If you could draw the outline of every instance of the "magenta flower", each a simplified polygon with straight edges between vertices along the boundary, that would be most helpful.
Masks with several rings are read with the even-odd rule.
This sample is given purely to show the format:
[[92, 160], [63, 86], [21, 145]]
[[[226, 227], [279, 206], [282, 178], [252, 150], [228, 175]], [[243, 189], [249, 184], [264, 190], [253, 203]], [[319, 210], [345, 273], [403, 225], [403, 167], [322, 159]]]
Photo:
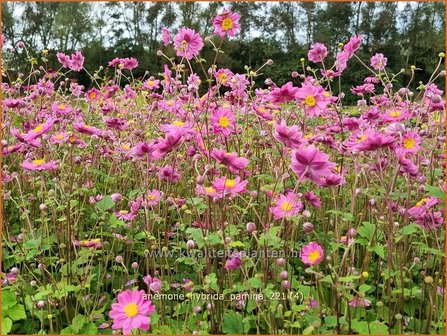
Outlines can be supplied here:
[[282, 120], [281, 123], [275, 125], [275, 130], [273, 134], [274, 138], [280, 142], [285, 146], [289, 148], [296, 149], [298, 148], [306, 142], [306, 139], [303, 138], [303, 134], [298, 131], [298, 126], [294, 125], [290, 127], [287, 126], [285, 120]]
[[58, 52], [56, 54], [58, 60], [64, 68], [68, 68], [70, 64], [70, 57], [64, 53]]
[[387, 64], [387, 58], [381, 53], [377, 53], [373, 56], [372, 57], [370, 63], [373, 68], [378, 71], [383, 71], [385, 68]]
[[298, 88], [294, 87], [293, 86], [292, 82], [289, 82], [285, 84], [280, 88], [274, 88], [270, 94], [270, 98], [271, 102], [276, 103], [284, 103], [295, 100], [296, 95], [298, 91]]
[[143, 279], [143, 280], [152, 292], [157, 293], [161, 291], [162, 287], [162, 285], [161, 280], [148, 274], [149, 275], [144, 276]]
[[146, 200], [147, 198], [147, 205], [152, 206], [154, 206], [158, 204], [161, 198], [161, 194], [160, 191], [154, 189], [154, 190], [149, 191], [148, 190]]
[[85, 134], [91, 135], [95, 135], [99, 136], [102, 135], [102, 130], [99, 129], [93, 126], [87, 125], [81, 122], [76, 122], [73, 124], [73, 128], [80, 133]]
[[248, 165], [249, 161], [248, 159], [242, 157], [238, 157], [236, 152], [229, 153], [224, 150], [213, 149], [211, 155], [217, 162], [222, 164], [228, 167], [230, 171], [236, 173], [243, 169]]
[[64, 132], [57, 132], [51, 136], [50, 141], [51, 144], [59, 144], [67, 142], [69, 139], [69, 134]]
[[410, 114], [408, 110], [404, 109], [398, 109], [400, 108], [396, 109], [389, 109], [382, 114], [381, 117], [383, 121], [388, 122], [394, 122], [406, 120], [410, 117]]
[[36, 159], [31, 161], [29, 160], [24, 161], [21, 165], [23, 169], [31, 171], [56, 170], [58, 167], [57, 161], [53, 160], [48, 162], [45, 161], [45, 159]]
[[292, 152], [292, 162], [291, 166], [292, 170], [296, 173], [298, 177], [303, 177], [309, 179], [313, 182], [320, 185], [323, 183], [323, 178], [331, 173], [335, 166], [335, 164], [329, 161], [327, 154], [323, 153], [313, 145], [299, 149]]
[[142, 89], [148, 90], [152, 90], [157, 89], [160, 87], [160, 80], [157, 80], [153, 78], [155, 77], [151, 77], [143, 83]]
[[76, 51], [75, 53], [71, 55], [71, 58], [68, 65], [69, 68], [74, 71], [77, 72], [81, 71], [83, 68], [84, 61], [85, 59], [83, 55], [82, 55], [80, 51]]
[[136, 156], [141, 158], [146, 156], [151, 160], [155, 160], [156, 156], [154, 155], [155, 147], [155, 143], [153, 142], [149, 143], [143, 142], [138, 142], [132, 149], [132, 153]]
[[38, 137], [46, 133], [51, 130], [56, 120], [52, 118], [50, 118], [42, 124], [40, 124], [33, 129], [26, 133], [23, 137], [24, 140], [28, 142], [34, 140]]
[[163, 27], [162, 30], [162, 42], [164, 46], [167, 46], [170, 42], [171, 37], [170, 34], [169, 30], [165, 27]]
[[323, 112], [327, 110], [327, 105], [331, 102], [330, 98], [330, 94], [325, 92], [321, 86], [316, 86], [310, 83], [304, 82], [300, 88], [298, 88], [296, 95], [297, 100], [303, 105], [305, 110], [308, 115], [313, 116], [319, 116]]
[[298, 196], [292, 192], [290, 192], [285, 195], [278, 195], [275, 200], [275, 206], [270, 207], [269, 211], [273, 214], [275, 219], [287, 218], [287, 219], [293, 216], [296, 216], [303, 207], [302, 203], [298, 200]]
[[307, 265], [312, 265], [319, 264], [323, 259], [324, 255], [324, 251], [322, 247], [317, 243], [316, 242], [312, 242], [308, 244], [303, 246], [300, 252], [300, 257], [303, 263]]
[[60, 102], [56, 102], [52, 104], [52, 111], [58, 115], [67, 115], [73, 112], [72, 108], [68, 104]]
[[86, 92], [85, 96], [86, 100], [90, 101], [94, 101], [98, 100], [101, 96], [100, 91], [95, 88], [93, 88]]
[[239, 193], [243, 193], [247, 192], [246, 188], [245, 188], [248, 183], [248, 180], [241, 181], [240, 177], [236, 177], [235, 179], [230, 179], [226, 177], [219, 177], [221, 178], [216, 178], [212, 184], [213, 188], [222, 195], [226, 196], [227, 195], [231, 198], [235, 197]]
[[401, 145], [403, 150], [408, 153], [415, 153], [419, 151], [421, 142], [421, 137], [416, 132], [412, 131], [407, 131], [403, 136], [401, 141]]
[[173, 183], [177, 182], [180, 180], [181, 176], [172, 166], [168, 165], [162, 168], [157, 172], [157, 176], [160, 180]]
[[308, 59], [313, 62], [316, 63], [322, 62], [328, 54], [328, 53], [327, 49], [324, 44], [319, 43], [315, 43], [312, 47], [310, 51], [308, 53]]
[[160, 139], [159, 143], [154, 146], [155, 151], [154, 151], [153, 155], [156, 157], [161, 157], [175, 149], [176, 147], [180, 146], [184, 139], [182, 138], [183, 133], [181, 130], [175, 129], [170, 132], [166, 134], [165, 138], [160, 138]]
[[143, 290], [139, 291], [126, 290], [126, 291], [120, 293], [117, 298], [118, 302], [112, 304], [112, 309], [108, 315], [113, 319], [112, 329], [122, 329], [124, 335], [131, 334], [132, 329], [149, 330], [151, 321], [149, 316], [156, 312], [155, 307], [150, 300], [144, 297], [145, 293]]
[[358, 35], [351, 37], [348, 43], [344, 45], [344, 49], [343, 47], [344, 52], [346, 52], [348, 56], [348, 58], [351, 58], [354, 54], [360, 47], [362, 39], [362, 37], [361, 35]]
[[217, 83], [227, 87], [229, 86], [230, 81], [232, 78], [234, 74], [228, 69], [219, 69], [218, 71], [214, 73], [214, 75], [217, 81]]
[[228, 260], [227, 258], [224, 268], [228, 270], [233, 270], [237, 269], [241, 267], [243, 262], [242, 259], [242, 254], [237, 252], [233, 253], [232, 253], [231, 257]]
[[320, 199], [316, 194], [311, 191], [308, 191], [303, 195], [306, 200], [313, 206], [317, 208], [321, 207], [321, 203], [322, 204]]
[[233, 132], [235, 124], [235, 120], [234, 115], [230, 110], [224, 108], [220, 108], [215, 110], [211, 113], [210, 120], [212, 124], [214, 133], [221, 133], [225, 136], [229, 136]]
[[347, 62], [349, 59], [350, 58], [348, 53], [344, 51], [337, 54], [335, 63], [335, 67], [339, 75], [340, 74], [347, 68]]
[[130, 58], [125, 58], [121, 59], [122, 68], [124, 69], [131, 70], [137, 67], [138, 67], [138, 60], [132, 57]]
[[240, 16], [238, 13], [232, 13], [229, 9], [225, 9], [213, 19], [213, 25], [215, 29], [213, 34], [219, 35], [222, 39], [227, 35], [233, 37], [239, 32], [240, 26], [239, 22]]
[[200, 51], [204, 45], [202, 38], [200, 36], [195, 30], [183, 27], [179, 32], [174, 38], [174, 48], [177, 52], [177, 56], [183, 57], [189, 60], [196, 56], [198, 56]]
[[368, 307], [371, 305], [371, 301], [365, 298], [358, 296], [356, 296], [348, 302], [348, 304], [349, 306], [357, 308], [360, 307]]
[[367, 129], [363, 133], [359, 133], [355, 135], [357, 138], [354, 143], [351, 147], [351, 149], [355, 149], [361, 151], [366, 151], [375, 150], [382, 147], [389, 147], [394, 143], [395, 139], [393, 136], [385, 135], [381, 133], [375, 131], [371, 129]]

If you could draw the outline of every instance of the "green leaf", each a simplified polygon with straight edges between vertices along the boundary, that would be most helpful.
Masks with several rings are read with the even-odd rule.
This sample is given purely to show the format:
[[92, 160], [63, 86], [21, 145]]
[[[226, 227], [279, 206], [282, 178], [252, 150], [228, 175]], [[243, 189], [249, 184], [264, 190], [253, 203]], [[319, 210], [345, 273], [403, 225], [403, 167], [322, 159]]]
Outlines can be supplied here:
[[258, 278], [250, 278], [248, 281], [251, 287], [256, 288], [261, 288], [263, 284], [262, 280]]
[[441, 188], [433, 186], [427, 185], [425, 185], [425, 189], [428, 194], [442, 200], [443, 201], [445, 201], [445, 193]]
[[386, 325], [382, 322], [378, 321], [374, 321], [369, 324], [369, 325], [371, 332], [371, 334], [382, 335], [388, 334], [388, 326]]
[[8, 334], [11, 331], [12, 327], [12, 320], [10, 318], [4, 317], [1, 322], [1, 334], [4, 335]]
[[79, 332], [84, 325], [85, 324], [89, 322], [89, 320], [86, 316], [79, 314], [75, 316], [72, 321], [71, 328], [75, 333], [79, 333]]
[[363, 225], [357, 229], [358, 233], [363, 237], [364, 237], [370, 241], [372, 240], [375, 230], [375, 225], [369, 222], [363, 222]]
[[7, 310], [7, 314], [11, 319], [13, 321], [21, 320], [26, 318], [27, 317], [24, 306], [21, 304], [17, 304]]
[[2, 311], [10, 308], [16, 304], [17, 302], [16, 296], [14, 292], [10, 290], [2, 290]]
[[313, 333], [311, 332], [313, 332], [315, 328], [312, 326], [310, 326], [306, 328], [303, 331], [303, 335], [309, 335]]
[[223, 323], [222, 331], [226, 334], [240, 334], [244, 332], [243, 322], [243, 318], [240, 314], [233, 311], [232, 311], [225, 313]]
[[383, 259], [385, 258], [385, 250], [384, 246], [380, 245], [376, 245], [378, 246], [368, 247], [367, 249], [374, 252], [378, 255]]
[[96, 335], [98, 330], [98, 329], [94, 323], [92, 322], [87, 323], [89, 324], [84, 325], [84, 327], [80, 330], [80, 334], [85, 335], [83, 334], [87, 334]]
[[126, 226], [126, 223], [123, 221], [116, 218], [115, 214], [112, 214], [109, 219], [109, 223], [111, 228], [124, 227]]
[[111, 197], [107, 195], [108, 196], [104, 196], [102, 200], [98, 202], [95, 206], [95, 209], [100, 212], [105, 212], [113, 207], [114, 207], [115, 204]]
[[400, 233], [403, 235], [410, 235], [416, 232], [420, 231], [420, 226], [416, 224], [410, 224], [405, 226], [400, 229]]

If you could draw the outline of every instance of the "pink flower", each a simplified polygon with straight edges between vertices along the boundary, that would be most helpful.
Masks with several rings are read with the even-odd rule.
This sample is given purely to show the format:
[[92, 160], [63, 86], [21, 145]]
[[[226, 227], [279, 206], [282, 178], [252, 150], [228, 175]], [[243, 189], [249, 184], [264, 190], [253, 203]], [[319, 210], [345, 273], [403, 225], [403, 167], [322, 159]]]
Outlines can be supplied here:
[[275, 200], [275, 205], [272, 207], [270, 207], [270, 211], [274, 216], [275, 219], [287, 218], [287, 219], [293, 216], [296, 216], [303, 207], [302, 203], [298, 199], [298, 197], [294, 192], [290, 192], [285, 195], [278, 195]]
[[336, 57], [335, 66], [338, 73], [341, 74], [347, 67], [347, 62], [349, 59], [350, 58], [348, 53], [343, 51], [343, 52], [338, 53]]
[[157, 293], [161, 291], [162, 285], [161, 280], [155, 277], [152, 277], [151, 275], [147, 275], [143, 277], [143, 280], [152, 292]]
[[[366, 151], [375, 150], [382, 147], [386, 147], [390, 146], [394, 143], [395, 139], [394, 137], [377, 132], [371, 129], [367, 129], [362, 133], [358, 133], [353, 136], [357, 137], [357, 138], [351, 147], [351, 149], [355, 149], [361, 151]], [[351, 135], [350, 138], [351, 140]]]
[[157, 80], [153, 78], [155, 77], [151, 77], [143, 83], [142, 89], [148, 90], [152, 90], [156, 89], [160, 87], [160, 80]]
[[312, 242], [308, 244], [303, 246], [300, 252], [300, 257], [303, 263], [307, 265], [312, 265], [319, 264], [323, 259], [324, 255], [324, 251], [322, 247], [317, 243], [316, 242]]
[[158, 144], [154, 146], [155, 151], [154, 151], [153, 155], [156, 157], [161, 157], [165, 155], [166, 153], [170, 152], [177, 147], [182, 144], [183, 140], [183, 136], [182, 138], [183, 133], [180, 129], [175, 129], [168, 133], [167, 133], [164, 139], [160, 138], [160, 140]]
[[84, 61], [85, 59], [83, 55], [82, 55], [80, 51], [76, 51], [75, 53], [71, 55], [71, 58], [68, 65], [69, 68], [74, 71], [77, 72], [81, 71], [83, 68]]
[[410, 116], [409, 111], [405, 109], [401, 109], [397, 108], [398, 109], [388, 109], [385, 113], [381, 115], [382, 120], [386, 122], [395, 122], [405, 120], [409, 118]]
[[60, 102], [56, 102], [52, 104], [52, 111], [58, 115], [66, 115], [70, 114], [73, 110], [72, 109], [68, 104]]
[[147, 205], [152, 206], [154, 206], [158, 204], [161, 198], [161, 194], [160, 191], [154, 189], [154, 190], [149, 191], [148, 190], [146, 200], [147, 198]]
[[227, 195], [231, 198], [235, 197], [239, 193], [243, 193], [247, 192], [246, 188], [245, 188], [248, 183], [248, 180], [241, 181], [240, 177], [236, 177], [235, 179], [230, 179], [226, 177], [222, 177], [215, 179], [211, 186], [219, 193], [223, 196], [227, 196]]
[[241, 170], [245, 168], [248, 165], [249, 161], [248, 159], [242, 157], [238, 157], [236, 152], [229, 153], [224, 150], [213, 149], [211, 155], [217, 162], [222, 164], [228, 167], [230, 171], [236, 173]]
[[270, 96], [271, 102], [276, 103], [285, 103], [294, 100], [296, 95], [298, 91], [298, 88], [294, 87], [293, 86], [292, 82], [288, 82], [280, 88], [275, 88], [270, 94]]
[[99, 129], [93, 126], [90, 126], [85, 124], [81, 122], [76, 122], [73, 124], [73, 128], [80, 133], [85, 134], [91, 135], [95, 135], [99, 136], [102, 135], [102, 130]]
[[227, 34], [233, 38], [238, 32], [240, 28], [239, 22], [240, 16], [238, 13], [232, 13], [229, 9], [225, 9], [213, 19], [213, 25], [215, 29], [214, 34], [218, 35], [223, 39]]
[[170, 42], [170, 34], [169, 30], [165, 27], [163, 27], [162, 30], [162, 41], [164, 46], [167, 46]]
[[118, 302], [112, 304], [112, 309], [109, 314], [113, 321], [112, 329], [123, 329], [123, 334], [131, 334], [132, 329], [136, 329], [149, 330], [151, 321], [149, 315], [155, 313], [155, 307], [150, 300], [144, 297], [145, 293], [143, 290], [139, 291], [127, 290], [118, 294]]
[[373, 68], [378, 71], [383, 71], [385, 68], [387, 64], [387, 58], [381, 53], [377, 53], [373, 56], [372, 57], [370, 63]]
[[354, 55], [354, 54], [360, 47], [362, 39], [362, 37], [361, 35], [357, 35], [352, 37], [351, 37], [348, 43], [346, 45], [345, 44], [343, 49], [347, 54], [349, 59], [350, 58]]
[[323, 182], [323, 178], [331, 173], [335, 166], [335, 163], [329, 162], [327, 154], [323, 153], [313, 145], [299, 149], [292, 152], [292, 162], [291, 166], [293, 171], [297, 174], [298, 178], [302, 176], [309, 179], [315, 183], [321, 185]]
[[100, 91], [95, 88], [93, 88], [86, 92], [85, 97], [88, 101], [95, 101], [99, 99], [101, 95], [100, 96]]
[[321, 203], [322, 204], [320, 199], [316, 194], [311, 191], [307, 191], [304, 195], [304, 198], [313, 206], [317, 208], [321, 207]]
[[177, 52], [177, 56], [183, 57], [189, 60], [198, 55], [200, 51], [204, 46], [203, 41], [199, 34], [195, 30], [183, 27], [179, 32], [174, 38], [174, 48]]
[[127, 58], [121, 59], [122, 68], [124, 69], [131, 70], [137, 67], [138, 67], [138, 60], [132, 57], [131, 58]]
[[160, 180], [172, 183], [178, 182], [180, 180], [181, 176], [172, 166], [168, 165], [159, 170], [157, 174], [157, 176]]
[[210, 117], [210, 120], [213, 126], [214, 133], [221, 133], [225, 136], [229, 136], [233, 132], [235, 124], [235, 120], [234, 115], [230, 110], [224, 108], [220, 108], [213, 111]]
[[70, 57], [63, 53], [59, 52], [57, 53], [56, 54], [57, 58], [60, 63], [61, 63], [62, 67], [67, 68], [69, 67], [70, 61]]
[[31, 171], [41, 171], [46, 170], [50, 171], [52, 170], [56, 170], [58, 167], [57, 161], [53, 160], [48, 162], [45, 161], [45, 159], [37, 159], [30, 161], [31, 160], [24, 161], [21, 165], [23, 169]]
[[226, 261], [224, 268], [228, 270], [233, 270], [237, 269], [241, 267], [243, 262], [241, 253], [235, 252], [237, 253], [232, 253], [231, 257], [228, 259]]
[[310, 83], [304, 82], [300, 88], [298, 88], [296, 95], [297, 100], [303, 105], [305, 110], [308, 115], [313, 116], [319, 116], [323, 112], [327, 110], [327, 105], [331, 102], [330, 98], [330, 94], [325, 92], [321, 86], [316, 86]]
[[328, 54], [327, 48], [326, 48], [324, 44], [319, 43], [315, 43], [312, 47], [310, 51], [308, 53], [308, 59], [313, 62], [315, 63], [322, 62], [324, 59]]
[[78, 247], [83, 247], [97, 249], [102, 247], [102, 244], [100, 239], [91, 239], [89, 240], [78, 241], [76, 240], [74, 241], [74, 245]]
[[44, 134], [51, 130], [56, 120], [50, 117], [47, 121], [42, 124], [40, 124], [33, 129], [26, 133], [23, 137], [24, 140], [28, 142], [29, 141], [35, 140], [35, 139], [43, 134]]
[[371, 301], [365, 298], [359, 296], [355, 296], [353, 299], [348, 302], [349, 306], [357, 308], [358, 307], [368, 307], [371, 305]]
[[401, 141], [401, 145], [403, 150], [408, 153], [415, 153], [420, 150], [421, 138], [416, 132], [412, 131], [408, 131], [408, 132], [404, 134]]
[[233, 76], [233, 73], [228, 69], [219, 69], [218, 71], [214, 73], [214, 75], [217, 81], [217, 83], [227, 87], [231, 84], [229, 84]]
[[304, 138], [302, 133], [298, 131], [298, 126], [294, 125], [290, 127], [287, 126], [285, 120], [282, 120], [281, 123], [275, 125], [275, 130], [273, 134], [274, 138], [283, 144], [284, 146], [295, 149], [299, 148], [302, 144], [306, 142]]
[[69, 134], [64, 132], [57, 132], [51, 136], [50, 141], [51, 144], [58, 144], [67, 142], [69, 139]]
[[155, 143], [153, 142], [149, 143], [143, 142], [138, 142], [132, 149], [132, 153], [136, 156], [140, 158], [147, 156], [148, 156], [149, 160], [155, 160], [156, 156], [153, 154], [155, 150]]

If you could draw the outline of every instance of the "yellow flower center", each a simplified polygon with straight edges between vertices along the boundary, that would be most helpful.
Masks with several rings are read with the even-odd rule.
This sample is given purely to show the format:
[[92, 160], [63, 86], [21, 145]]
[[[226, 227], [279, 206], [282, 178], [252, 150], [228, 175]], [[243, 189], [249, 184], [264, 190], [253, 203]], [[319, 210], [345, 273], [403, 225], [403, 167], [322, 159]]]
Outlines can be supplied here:
[[184, 124], [185, 123], [181, 121], [177, 121], [177, 120], [173, 122], [172, 121], [172, 125], [177, 126], [183, 126]]
[[408, 149], [410, 149], [414, 148], [415, 144], [415, 140], [412, 138], [405, 138], [403, 142], [403, 146]]
[[225, 182], [225, 187], [229, 188], [233, 188], [236, 184], [235, 180], [230, 179], [226, 179]]
[[316, 105], [316, 100], [312, 95], [308, 95], [305, 99], [305, 101], [304, 101], [307, 106], [312, 107]]
[[33, 160], [32, 163], [35, 165], [39, 166], [44, 164], [45, 162], [45, 160], [43, 159], [35, 159], [37, 160]]
[[390, 111], [390, 116], [393, 117], [398, 117], [402, 114], [401, 113], [400, 111], [392, 111], [391, 113]]
[[59, 140], [63, 139], [64, 135], [62, 134], [58, 134], [54, 137], [58, 140]]
[[226, 84], [228, 80], [228, 77], [226, 73], [222, 73], [218, 75], [218, 78], [221, 83]]
[[267, 110], [263, 107], [258, 107], [258, 111], [261, 113], [265, 113], [266, 111]]
[[233, 29], [233, 23], [232, 19], [228, 17], [229, 18], [225, 18], [222, 22], [222, 29], [226, 31], [231, 29], [232, 27]]
[[214, 193], [217, 191], [212, 187], [206, 187], [205, 190], [207, 193]]
[[91, 92], [89, 95], [90, 99], [95, 99], [97, 96], [98, 95], [94, 92]]
[[120, 210], [119, 213], [122, 214], [126, 214], [129, 212], [126, 210]]
[[172, 101], [166, 101], [166, 105], [169, 106], [171, 106], [175, 103]]
[[310, 252], [308, 257], [311, 262], [313, 262], [320, 258], [321, 256], [319, 251], [312, 251]]
[[38, 125], [37, 127], [33, 129], [33, 132], [37, 133], [42, 131], [43, 127], [43, 125]]
[[59, 104], [58, 107], [59, 110], [62, 110], [66, 108], [66, 105], [62, 104]]
[[129, 316], [129, 318], [133, 317], [138, 314], [138, 306], [134, 303], [129, 303], [124, 307], [124, 311], [128, 318]]
[[152, 86], [156, 83], [152, 80], [150, 80], [146, 83], [150, 86]]
[[366, 140], [367, 138], [368, 137], [364, 134], [359, 138], [358, 137], [357, 142], [361, 142]]
[[280, 206], [283, 211], [291, 211], [293, 207], [292, 203], [288, 201], [284, 201], [281, 205], [282, 206]]
[[305, 135], [304, 138], [308, 139], [312, 137], [313, 135], [313, 133], [309, 133]]
[[324, 90], [323, 95], [328, 98], [329, 97], [331, 97], [331, 93], [326, 91], [325, 92]]
[[123, 144], [122, 149], [127, 150], [131, 149], [130, 148], [130, 146], [128, 145], [124, 145]]
[[425, 205], [428, 201], [428, 198], [425, 198], [421, 199], [418, 203], [417, 201], [416, 206], [421, 206]]
[[156, 197], [154, 196], [156, 195], [149, 195], [148, 199], [151, 201], [154, 201]]
[[230, 124], [230, 120], [226, 117], [220, 117], [219, 120], [219, 125], [224, 128], [228, 127]]

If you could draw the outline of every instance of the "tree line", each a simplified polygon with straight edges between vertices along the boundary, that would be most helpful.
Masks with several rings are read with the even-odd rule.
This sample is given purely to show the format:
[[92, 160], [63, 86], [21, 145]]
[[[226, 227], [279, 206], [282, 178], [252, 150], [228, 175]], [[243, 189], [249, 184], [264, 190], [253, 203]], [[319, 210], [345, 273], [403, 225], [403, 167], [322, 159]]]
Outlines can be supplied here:
[[[166, 26], [174, 35], [181, 26], [194, 28], [204, 36], [212, 35], [212, 18], [226, 6], [241, 14], [241, 30], [237, 36], [224, 42], [223, 49], [225, 53], [219, 56], [218, 66], [228, 67], [236, 72], [244, 72], [245, 64], [255, 69], [269, 59], [274, 59], [275, 65], [264, 69], [260, 82], [268, 77], [279, 84], [289, 81], [291, 71], [301, 68], [300, 58], [305, 58], [313, 42], [324, 43], [330, 52], [335, 53], [340, 42], [345, 42], [354, 34], [362, 34], [364, 38], [359, 56], [366, 61], [376, 52], [384, 53], [387, 58], [390, 71], [395, 73], [414, 64], [419, 69], [415, 82], [428, 79], [436, 64], [438, 52], [445, 50], [445, 2], [426, 2], [408, 3], [400, 7], [397, 2], [357, 2], [241, 2], [227, 3], [211, 2], [207, 3], [193, 2], [110, 2], [98, 3], [84, 2], [72, 3], [50, 2], [2, 2], [2, 31], [10, 49], [16, 46], [19, 41], [24, 42], [30, 55], [38, 57], [43, 49], [49, 50], [47, 58], [50, 65], [58, 67], [55, 55], [56, 51], [70, 52], [81, 49], [86, 58], [85, 68], [94, 71], [115, 57], [136, 57], [140, 65], [135, 71], [135, 76], [142, 76], [146, 70], [152, 75], [157, 75], [165, 61], [156, 55], [156, 50], [161, 49], [168, 55], [175, 55], [171, 47], [164, 47], [161, 42], [161, 29]], [[358, 84], [367, 73], [360, 65], [353, 61], [343, 80], [343, 85], [347, 87]], [[17, 68], [24, 66], [26, 59], [23, 52], [18, 51]], [[75, 75], [80, 82], [88, 83], [88, 76], [82, 72]], [[209, 44], [203, 51], [205, 58], [214, 53]], [[329, 66], [334, 59], [328, 58]]]

